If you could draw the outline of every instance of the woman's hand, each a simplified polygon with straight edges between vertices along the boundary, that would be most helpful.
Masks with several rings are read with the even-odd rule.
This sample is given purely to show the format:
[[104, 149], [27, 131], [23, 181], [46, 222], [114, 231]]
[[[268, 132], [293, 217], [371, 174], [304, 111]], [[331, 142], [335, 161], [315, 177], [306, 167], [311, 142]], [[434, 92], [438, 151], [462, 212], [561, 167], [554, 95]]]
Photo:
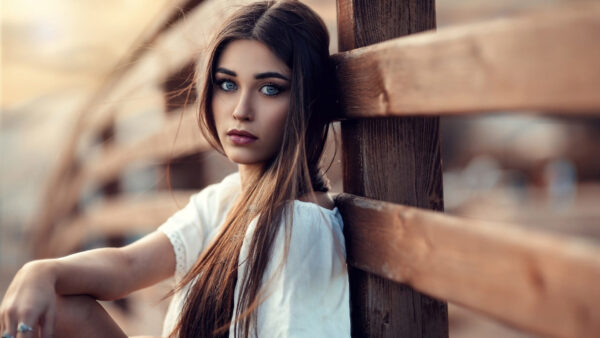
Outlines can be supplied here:
[[[56, 277], [52, 268], [53, 260], [41, 260], [31, 262], [26, 264], [19, 270], [8, 288], [0, 306], [0, 332], [3, 336], [7, 332], [9, 336], [17, 337], [17, 329], [20, 324], [24, 324], [32, 328], [36, 331], [41, 328], [43, 337], [52, 336], [56, 305], [56, 294], [55, 287]], [[32, 332], [22, 332], [19, 337], [33, 337]]]

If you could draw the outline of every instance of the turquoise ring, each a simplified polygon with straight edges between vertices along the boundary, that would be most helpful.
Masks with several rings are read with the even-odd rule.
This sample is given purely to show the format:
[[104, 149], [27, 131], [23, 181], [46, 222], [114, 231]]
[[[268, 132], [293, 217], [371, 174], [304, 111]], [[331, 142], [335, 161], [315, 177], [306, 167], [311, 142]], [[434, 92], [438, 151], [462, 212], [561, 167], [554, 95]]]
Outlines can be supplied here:
[[21, 323], [18, 324], [17, 331], [22, 333], [29, 332], [33, 331], [33, 328], [21, 322]]

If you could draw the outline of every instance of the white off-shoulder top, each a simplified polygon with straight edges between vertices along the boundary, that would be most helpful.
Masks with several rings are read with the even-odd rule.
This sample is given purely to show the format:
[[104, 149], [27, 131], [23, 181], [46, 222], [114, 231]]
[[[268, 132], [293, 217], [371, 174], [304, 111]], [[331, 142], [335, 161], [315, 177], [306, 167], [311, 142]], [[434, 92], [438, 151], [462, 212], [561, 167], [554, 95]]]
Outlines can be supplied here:
[[[330, 210], [311, 203], [296, 200], [290, 208], [293, 212], [289, 251], [284, 263], [285, 227], [280, 229], [272, 249], [272, 256], [263, 276], [263, 286], [266, 290], [266, 297], [257, 309], [257, 337], [350, 337], [349, 291], [343, 235], [343, 224], [341, 216], [337, 208]], [[200, 254], [217, 234], [241, 188], [240, 178], [238, 172], [228, 176], [219, 183], [211, 185], [191, 197], [189, 203], [157, 229], [166, 234], [173, 246], [176, 258], [175, 284], [179, 282], [191, 268]], [[163, 326], [163, 336], [168, 336], [176, 323], [185, 300], [187, 287], [173, 295]], [[238, 281], [245, 272], [244, 259], [247, 255], [251, 238], [256, 222], [252, 221], [248, 227], [240, 253], [239, 260]], [[235, 289], [234, 304], [238, 303], [239, 289], [238, 284]], [[230, 330], [230, 338], [234, 334], [233, 325]]]

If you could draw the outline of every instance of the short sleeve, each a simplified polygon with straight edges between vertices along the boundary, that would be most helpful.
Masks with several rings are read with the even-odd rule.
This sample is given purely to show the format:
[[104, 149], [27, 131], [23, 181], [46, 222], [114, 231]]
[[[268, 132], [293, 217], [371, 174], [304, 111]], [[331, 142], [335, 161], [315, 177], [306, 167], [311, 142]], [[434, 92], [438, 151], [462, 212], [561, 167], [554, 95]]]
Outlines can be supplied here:
[[285, 250], [285, 231], [279, 231], [277, 241], [274, 246], [272, 257], [263, 280], [266, 291], [266, 298], [259, 308], [257, 321], [259, 337], [350, 337], [349, 289], [342, 228], [343, 224], [338, 210], [327, 210], [310, 203], [296, 201], [293, 208], [293, 223], [287, 256], [285, 264], [281, 265]]
[[239, 188], [239, 175], [235, 173], [227, 177], [219, 183], [208, 186], [198, 193], [191, 196], [187, 205], [173, 215], [157, 229], [168, 237], [174, 249], [176, 261], [175, 280], [177, 284], [191, 268], [199, 255], [208, 244], [223, 221]]

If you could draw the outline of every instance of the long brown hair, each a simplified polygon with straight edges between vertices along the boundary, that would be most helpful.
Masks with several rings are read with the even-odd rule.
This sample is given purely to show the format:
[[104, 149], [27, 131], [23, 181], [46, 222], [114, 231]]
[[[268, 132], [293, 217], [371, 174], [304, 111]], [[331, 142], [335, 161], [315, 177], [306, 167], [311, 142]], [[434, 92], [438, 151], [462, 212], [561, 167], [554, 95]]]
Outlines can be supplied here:
[[[241, 39], [255, 40], [264, 44], [291, 69], [290, 101], [281, 148], [256, 177], [252, 176], [229, 213], [221, 231], [176, 288], [178, 290], [191, 283], [180, 318], [172, 334], [182, 337], [227, 337], [233, 320], [236, 336], [248, 337], [252, 327], [256, 328], [256, 309], [261, 301], [261, 280], [270, 259], [272, 246], [283, 220], [286, 237], [285, 251], [289, 244], [292, 222], [289, 202], [308, 193], [328, 190], [319, 166], [331, 119], [334, 113], [334, 86], [332, 65], [329, 56], [329, 37], [323, 21], [309, 8], [298, 1], [264, 1], [250, 4], [239, 9], [227, 20], [212, 41], [210, 52], [205, 59], [206, 65], [199, 105], [199, 124], [205, 136], [216, 150], [223, 152], [217, 133], [212, 111], [212, 99], [215, 83], [214, 72], [221, 54], [229, 42]], [[244, 262], [237, 262], [248, 225], [256, 217], [257, 223], [249, 245], [249, 253]], [[234, 289], [239, 282], [240, 292], [236, 307], [235, 320], [232, 319], [234, 308]], [[240, 263], [246, 263], [246, 273], [237, 280]]]

